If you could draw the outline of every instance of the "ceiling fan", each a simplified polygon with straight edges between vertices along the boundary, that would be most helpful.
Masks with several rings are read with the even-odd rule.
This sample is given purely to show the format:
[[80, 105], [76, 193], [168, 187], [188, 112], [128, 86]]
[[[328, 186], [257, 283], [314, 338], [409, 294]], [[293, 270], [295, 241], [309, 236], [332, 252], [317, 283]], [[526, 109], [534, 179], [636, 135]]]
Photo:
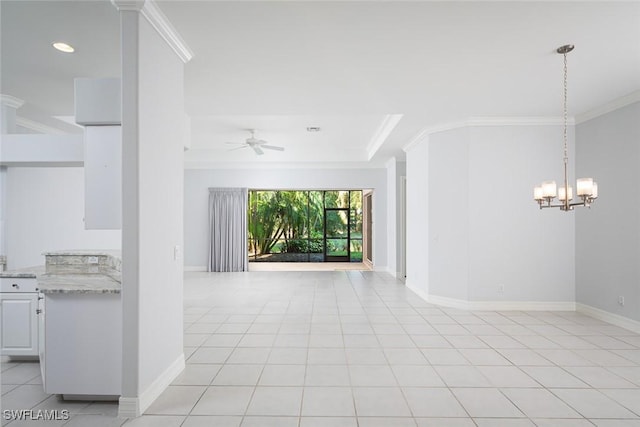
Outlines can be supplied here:
[[261, 149], [266, 149], [280, 151], [284, 151], [284, 147], [268, 145], [267, 141], [258, 139], [255, 138], [255, 129], [250, 129], [251, 136], [244, 141], [246, 142], [227, 142], [227, 144], [240, 145], [237, 147], [233, 148], [228, 151], [231, 151], [250, 147], [258, 155], [264, 154], [264, 151]]

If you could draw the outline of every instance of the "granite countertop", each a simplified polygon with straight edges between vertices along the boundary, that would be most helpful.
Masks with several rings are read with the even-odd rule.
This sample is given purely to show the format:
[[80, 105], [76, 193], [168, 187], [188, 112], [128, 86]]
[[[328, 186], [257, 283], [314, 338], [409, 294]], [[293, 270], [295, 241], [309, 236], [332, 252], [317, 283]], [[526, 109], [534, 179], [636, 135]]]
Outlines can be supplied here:
[[50, 251], [42, 253], [42, 255], [47, 256], [111, 256], [117, 258], [121, 258], [121, 250], [91, 249], [74, 249], [72, 250], [62, 250]]
[[1, 272], [0, 273], [0, 278], [35, 278], [45, 273], [45, 266], [33, 266], [35, 267], [30, 267]]
[[38, 277], [38, 285], [40, 292], [51, 294], [56, 293], [121, 293], [121, 283], [113, 278], [103, 274], [66, 274], [62, 275], [54, 274], [44, 274]]

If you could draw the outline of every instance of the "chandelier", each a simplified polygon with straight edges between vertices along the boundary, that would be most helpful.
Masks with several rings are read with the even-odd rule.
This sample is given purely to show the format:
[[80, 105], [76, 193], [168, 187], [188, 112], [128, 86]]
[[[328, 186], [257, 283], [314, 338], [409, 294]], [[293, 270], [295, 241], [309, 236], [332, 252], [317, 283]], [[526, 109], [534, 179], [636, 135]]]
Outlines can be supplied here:
[[[545, 208], [553, 208], [557, 207], [564, 211], [569, 211], [573, 210], [575, 206], [583, 206], [590, 207], [591, 203], [598, 197], [598, 187], [596, 182], [591, 178], [581, 178], [576, 180], [576, 191], [580, 201], [576, 202], [572, 202], [573, 198], [573, 188], [569, 186], [568, 177], [568, 154], [567, 131], [568, 114], [567, 113], [567, 54], [574, 49], [574, 45], [565, 45], [557, 48], [557, 53], [564, 55], [564, 104], [563, 108], [564, 112], [564, 130], [563, 134], [564, 144], [564, 154], [563, 158], [564, 172], [564, 177], [562, 185], [558, 187], [555, 181], [545, 181], [540, 185], [534, 187], [534, 199], [539, 205], [540, 209]], [[556, 196], [558, 199], [558, 203], [554, 203]]]

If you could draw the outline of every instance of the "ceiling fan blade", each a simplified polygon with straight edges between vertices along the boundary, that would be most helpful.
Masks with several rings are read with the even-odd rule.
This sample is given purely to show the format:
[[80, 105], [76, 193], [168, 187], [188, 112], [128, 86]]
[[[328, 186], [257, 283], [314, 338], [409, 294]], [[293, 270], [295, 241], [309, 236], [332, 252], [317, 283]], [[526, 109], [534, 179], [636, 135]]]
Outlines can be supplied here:
[[277, 146], [265, 145], [261, 145], [261, 149], [262, 148], [279, 151], [283, 151], [285, 150], [284, 147]]
[[260, 155], [264, 154], [264, 153], [259, 146], [255, 145], [251, 145], [251, 147], [254, 151], [256, 154]]
[[249, 146], [246, 145], [242, 145], [240, 146], [226, 150], [229, 151], [233, 151], [246, 148]]
[[256, 140], [255, 143], [261, 145], [267, 144], [268, 142], [269, 141], [261, 140]]

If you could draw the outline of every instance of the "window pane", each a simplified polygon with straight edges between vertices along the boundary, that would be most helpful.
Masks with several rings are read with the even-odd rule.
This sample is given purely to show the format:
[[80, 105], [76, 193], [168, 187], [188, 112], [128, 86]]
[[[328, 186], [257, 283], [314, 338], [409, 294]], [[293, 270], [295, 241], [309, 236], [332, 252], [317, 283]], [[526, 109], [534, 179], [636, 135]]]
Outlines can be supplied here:
[[353, 262], [362, 262], [362, 240], [356, 239], [350, 241], [350, 261]]
[[313, 239], [319, 239], [323, 238], [324, 232], [324, 219], [323, 196], [323, 191], [308, 191], [309, 201], [309, 210], [308, 208], [309, 215], [308, 220], [309, 236]]
[[326, 239], [326, 252], [327, 256], [347, 256], [347, 251], [348, 239]]
[[342, 237], [346, 238], [348, 232], [347, 228], [348, 220], [348, 211], [344, 210], [325, 210], [326, 220], [326, 234], [327, 238]]
[[278, 206], [278, 213], [282, 224], [283, 236], [288, 239], [295, 239], [307, 237], [308, 216], [307, 213], [307, 192], [303, 191], [277, 191], [276, 195]]
[[325, 202], [324, 206], [327, 208], [349, 208], [349, 191], [325, 191]]

